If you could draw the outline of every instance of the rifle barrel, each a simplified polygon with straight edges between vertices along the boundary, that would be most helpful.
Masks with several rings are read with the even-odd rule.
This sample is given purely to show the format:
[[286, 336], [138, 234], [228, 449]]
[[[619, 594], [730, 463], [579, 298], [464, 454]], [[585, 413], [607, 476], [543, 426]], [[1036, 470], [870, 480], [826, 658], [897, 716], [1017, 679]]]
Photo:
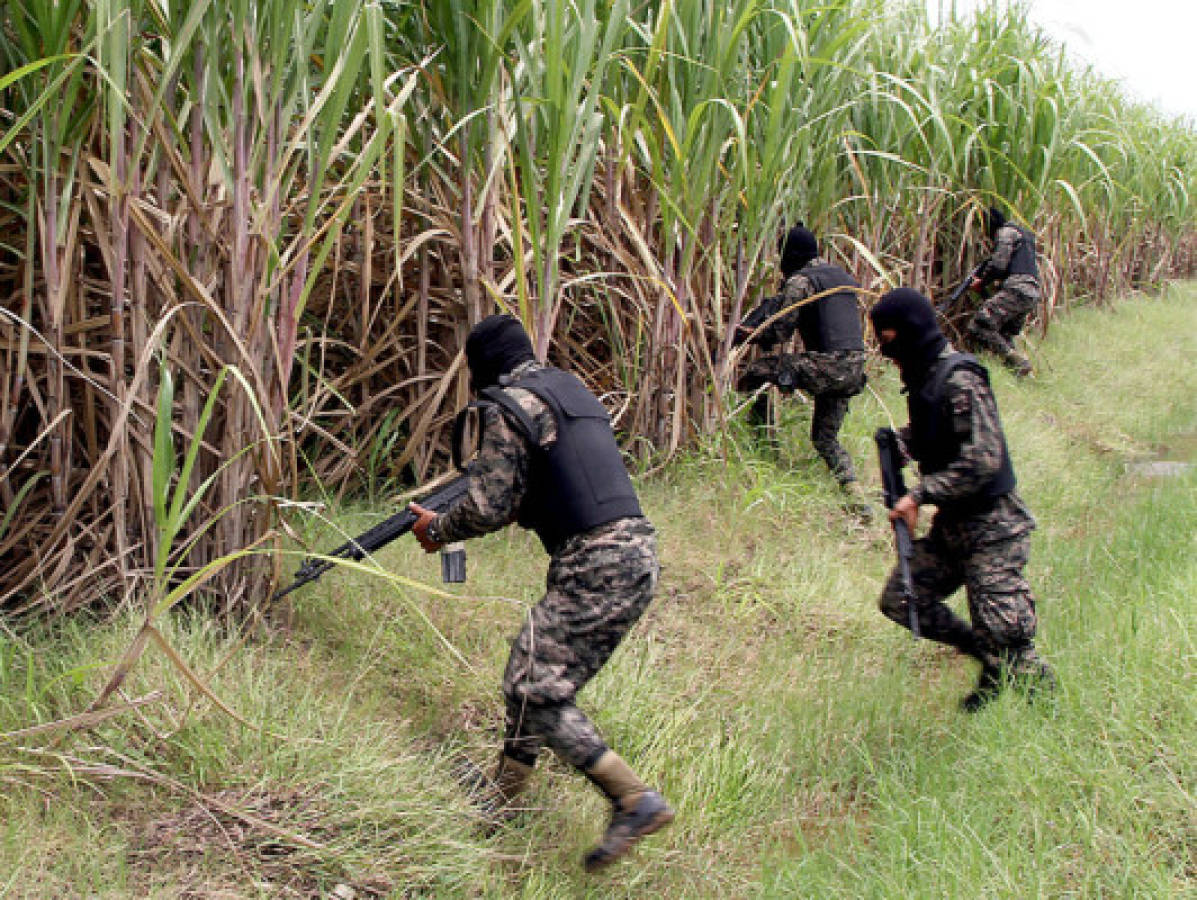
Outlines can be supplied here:
[[[272, 603], [307, 583], [317, 580], [334, 566], [336, 559], [359, 561], [368, 554], [385, 546], [410, 531], [418, 517], [408, 509], [404, 509], [334, 549], [320, 558], [305, 558], [291, 583], [278, 591], [272, 596]], [[420, 504], [435, 512], [444, 512], [468, 491], [468, 475], [463, 474], [423, 499]]]

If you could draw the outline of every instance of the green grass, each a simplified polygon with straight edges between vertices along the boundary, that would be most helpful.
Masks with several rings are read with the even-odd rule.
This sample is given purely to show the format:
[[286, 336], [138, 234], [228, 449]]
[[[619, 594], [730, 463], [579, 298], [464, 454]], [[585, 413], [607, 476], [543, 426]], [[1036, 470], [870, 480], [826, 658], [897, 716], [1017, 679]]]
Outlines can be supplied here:
[[[956, 709], [975, 674], [971, 664], [926, 642], [916, 644], [875, 610], [891, 555], [885, 526], [853, 526], [808, 441], [809, 407], [786, 405], [782, 446], [774, 457], [753, 450], [740, 424], [641, 485], [644, 505], [662, 534], [663, 584], [648, 614], [581, 698], [613, 746], [665, 792], [680, 812], [676, 823], [605, 874], [585, 877], [577, 863], [603, 828], [605, 810], [591, 787], [551, 758], [543, 760], [530, 800], [537, 810], [493, 836], [481, 833], [449, 771], [460, 752], [486, 762], [497, 751], [502, 711], [498, 688], [509, 639], [543, 581], [544, 559], [533, 537], [513, 530], [470, 543], [470, 583], [449, 599], [357, 572], [338, 571], [298, 594], [288, 617], [277, 616], [243, 647], [196, 615], [169, 618], [166, 636], [220, 697], [261, 730], [239, 725], [205, 700], [192, 701], [176, 670], [152, 647], [124, 685], [128, 699], [162, 690], [164, 698], [73, 736], [0, 743], [0, 896], [312, 896], [345, 882], [368, 895], [472, 897], [924, 897], [1192, 896], [1197, 890], [1197, 704], [1195, 698], [1197, 476], [1152, 477], [1135, 464], [1156, 457], [1197, 463], [1196, 287], [1188, 285], [1163, 295], [1070, 314], [1035, 351], [1041, 374], [1026, 383], [992, 372], [1022, 489], [1039, 521], [1028, 574], [1038, 595], [1042, 650], [1061, 676], [1056, 701], [1032, 705], [1012, 694], [973, 717]], [[132, 615], [109, 622], [72, 621], [23, 637], [0, 630], [0, 733], [82, 711], [141, 622]], [[844, 433], [862, 474], [875, 486], [871, 431], [903, 406], [893, 372], [877, 367], [870, 392], [855, 401]], [[435, 584], [438, 564], [408, 540], [381, 553], [384, 568]], [[350, 531], [374, 519], [349, 510], [338, 521]]]

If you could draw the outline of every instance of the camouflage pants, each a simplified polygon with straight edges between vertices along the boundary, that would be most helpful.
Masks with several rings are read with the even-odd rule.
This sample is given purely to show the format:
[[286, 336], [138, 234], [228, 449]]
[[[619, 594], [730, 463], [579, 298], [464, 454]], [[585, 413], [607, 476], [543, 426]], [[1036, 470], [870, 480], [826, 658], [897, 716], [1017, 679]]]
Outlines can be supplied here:
[[1028, 317], [1040, 301], [1040, 290], [1037, 282], [1029, 276], [1012, 276], [1003, 283], [1002, 288], [984, 303], [976, 313], [969, 326], [969, 337], [976, 346], [1004, 357], [1016, 352], [1013, 340], [1022, 330]]
[[[914, 556], [910, 567], [920, 633], [927, 638], [956, 646], [979, 657], [988, 666], [1006, 668], [1013, 674], [1041, 672], [1042, 664], [1034, 645], [1037, 621], [1034, 597], [1023, 573], [1028, 556], [1030, 540], [1029, 528], [1016, 533], [986, 535], [983, 530], [967, 527], [941, 527], [936, 523], [926, 537], [914, 541]], [[879, 600], [882, 613], [895, 622], [907, 627], [909, 619], [899, 571], [895, 566]], [[943, 601], [962, 585], [966, 588], [971, 627], [960, 619]]]
[[784, 392], [801, 390], [812, 395], [814, 403], [810, 433], [812, 444], [839, 483], [844, 484], [856, 480], [852, 459], [837, 438], [849, 408], [849, 398], [862, 390], [865, 382], [864, 367], [866, 356], [864, 351], [808, 352], [767, 356], [755, 361], [740, 380], [738, 387], [742, 390], [751, 390], [763, 383], [775, 383]]
[[511, 649], [502, 685], [507, 708], [504, 753], [531, 766], [545, 744], [568, 764], [586, 771], [607, 748], [594, 725], [575, 704], [576, 695], [602, 667], [651, 601], [659, 574], [655, 530], [645, 518], [622, 519], [571, 539], [551, 559], [544, 596], [531, 610]]

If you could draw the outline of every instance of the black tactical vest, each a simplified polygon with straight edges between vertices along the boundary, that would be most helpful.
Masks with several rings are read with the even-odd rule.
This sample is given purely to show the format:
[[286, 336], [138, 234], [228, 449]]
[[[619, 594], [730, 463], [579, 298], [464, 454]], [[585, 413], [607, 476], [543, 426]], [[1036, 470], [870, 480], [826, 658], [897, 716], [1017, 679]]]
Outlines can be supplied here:
[[1020, 274], [1033, 276], [1038, 278], [1035, 238], [1029, 230], [1021, 226], [1008, 223], [1005, 227], [1012, 227], [1020, 233], [1021, 239], [1016, 244], [1006, 276]]
[[554, 416], [557, 428], [556, 441], [546, 449], [539, 446], [539, 435], [533, 421], [513, 397], [501, 388], [491, 387], [482, 392], [483, 398], [499, 404], [512, 426], [522, 433], [533, 447], [527, 491], [517, 517], [518, 524], [535, 531], [551, 555], [570, 537], [621, 518], [643, 515], [612, 430], [606, 410], [575, 375], [546, 366], [511, 382], [506, 386], [524, 388], [544, 402]]
[[[952, 426], [950, 411], [946, 410], [945, 384], [952, 372], [961, 367], [967, 368], [979, 374], [989, 385], [988, 372], [971, 354], [954, 353], [940, 359], [929, 373], [921, 388], [908, 394], [911, 431], [910, 453], [917, 460], [924, 475], [943, 470], [960, 455], [961, 443]], [[1003, 433], [1001, 465], [993, 477], [972, 496], [940, 507], [941, 513], [953, 517], [963, 517], [991, 509], [999, 498], [1015, 489], [1016, 480]]]
[[[806, 350], [817, 351], [850, 350], [863, 350], [862, 330], [855, 291], [843, 290], [829, 295], [799, 308], [798, 330]], [[799, 273], [808, 279], [815, 295], [838, 287], [858, 287], [858, 283], [840, 267], [831, 263], [804, 267]]]

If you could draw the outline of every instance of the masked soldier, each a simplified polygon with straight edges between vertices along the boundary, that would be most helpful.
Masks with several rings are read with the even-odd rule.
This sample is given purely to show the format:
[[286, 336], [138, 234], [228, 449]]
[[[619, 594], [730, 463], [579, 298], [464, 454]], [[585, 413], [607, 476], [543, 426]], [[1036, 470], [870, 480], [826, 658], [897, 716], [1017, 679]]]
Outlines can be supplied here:
[[533, 607], [512, 646], [503, 681], [506, 710], [505, 741], [495, 770], [489, 781], [491, 807], [507, 811], [527, 783], [543, 744], [588, 778], [612, 802], [612, 817], [601, 843], [585, 857], [585, 868], [593, 871], [623, 856], [636, 841], [670, 823], [675, 813], [658, 792], [647, 786], [605, 742], [587, 716], [575, 705], [576, 696], [604, 664], [650, 602], [659, 575], [655, 530], [643, 515], [603, 406], [575, 375], [536, 363], [529, 337], [517, 319], [495, 315], [473, 327], [465, 347], [473, 391], [482, 401], [482, 434], [478, 454], [468, 469], [469, 489], [459, 502], [439, 516], [413, 503], [410, 508], [420, 517], [412, 529], [425, 551], [496, 530], [513, 521], [536, 532], [550, 557], [545, 596]]
[[[955, 352], [940, 331], [930, 301], [913, 289], [901, 288], [885, 294], [869, 313], [883, 355], [897, 363], [906, 392], [910, 423], [900, 434], [907, 453], [918, 463], [920, 476], [915, 487], [895, 504], [889, 518], [903, 518], [914, 535], [920, 505], [933, 504], [938, 508], [927, 536], [915, 540], [910, 569], [919, 628], [923, 636], [952, 646], [982, 662], [977, 688], [962, 701], [966, 711], [980, 709], [1011, 676], [1027, 681], [1032, 689], [1054, 686], [1053, 672], [1039, 656], [1034, 645], [1037, 622], [1034, 598], [1024, 575], [1034, 520], [1015, 488], [1015, 476], [986, 370], [969, 354]], [[899, 571], [895, 568], [881, 595], [880, 608], [888, 618], [905, 626], [909, 619]], [[971, 625], [959, 618], [943, 601], [962, 585], [966, 588]]]
[[1028, 229], [1010, 222], [997, 207], [991, 207], [986, 215], [986, 230], [993, 244], [993, 251], [970, 286], [979, 292], [988, 282], [1001, 281], [1000, 288], [977, 311], [968, 327], [968, 337], [975, 346], [995, 353], [1010, 370], [1021, 377], [1032, 373], [1031, 362], [1016, 350], [1013, 341], [1022, 330], [1029, 315], [1041, 300], [1041, 289], [1037, 266], [1035, 238]]
[[[819, 256], [817, 238], [800, 224], [790, 229], [780, 242], [780, 267], [783, 279], [782, 294], [764, 301], [737, 326], [735, 345], [748, 341], [768, 351], [797, 332], [801, 339], [803, 352], [766, 355], [751, 364], [737, 382], [738, 391], [751, 392], [766, 383], [775, 383], [784, 394], [801, 389], [814, 397], [810, 440], [858, 512], [867, 514], [868, 508], [858, 484], [851, 457], [837, 438], [849, 407], [849, 398], [862, 391], [865, 383], [864, 367], [866, 359], [855, 290], [860, 285], [843, 269]], [[769, 324], [762, 324], [781, 310], [789, 310]]]

